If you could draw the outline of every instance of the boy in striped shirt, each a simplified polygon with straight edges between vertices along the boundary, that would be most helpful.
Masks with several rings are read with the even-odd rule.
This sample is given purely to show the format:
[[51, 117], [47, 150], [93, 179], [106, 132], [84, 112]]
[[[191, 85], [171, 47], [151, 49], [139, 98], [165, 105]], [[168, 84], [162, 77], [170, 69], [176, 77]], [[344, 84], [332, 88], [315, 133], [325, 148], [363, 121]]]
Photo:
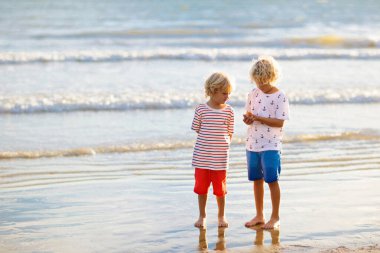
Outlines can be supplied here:
[[226, 103], [232, 90], [232, 86], [230, 81], [226, 75], [222, 73], [214, 73], [205, 81], [205, 91], [206, 97], [210, 97], [207, 103], [201, 104], [197, 106], [191, 128], [198, 133], [193, 154], [192, 165], [195, 169], [195, 181], [194, 192], [198, 194], [199, 214], [199, 219], [194, 223], [195, 227], [201, 228], [206, 226], [206, 211], [207, 195], [211, 182], [213, 186], [213, 192], [216, 197], [218, 206], [218, 227], [228, 227], [228, 223], [224, 215], [226, 187], [226, 172], [228, 168], [229, 153], [229, 149], [234, 128], [234, 112], [231, 106]]

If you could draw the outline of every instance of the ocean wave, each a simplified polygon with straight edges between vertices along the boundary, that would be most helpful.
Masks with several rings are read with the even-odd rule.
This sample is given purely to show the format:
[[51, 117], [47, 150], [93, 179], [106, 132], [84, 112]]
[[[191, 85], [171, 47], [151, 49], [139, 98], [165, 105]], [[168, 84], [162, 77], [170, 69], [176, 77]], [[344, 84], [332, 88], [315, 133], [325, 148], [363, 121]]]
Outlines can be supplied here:
[[141, 152], [145, 151], [162, 150], [167, 150], [185, 148], [189, 148], [193, 146], [193, 142], [176, 142], [172, 143], [164, 143], [142, 144], [135, 144], [120, 146], [114, 146], [92, 147], [77, 148], [62, 150], [51, 150], [29, 151], [12, 151], [0, 152], [0, 160], [11, 159], [33, 159], [42, 158], [65, 157], [85, 156], [92, 155], [101, 154], [120, 153]]
[[85, 31], [74, 33], [43, 33], [31, 36], [32, 38], [37, 39], [84, 39], [105, 38], [109, 39], [116, 38], [126, 38], [124, 39], [133, 38], [153, 38], [151, 37], [157, 38], [171, 36], [181, 37], [182, 36], [211, 36], [227, 34], [231, 34], [231, 32], [227, 32], [222, 30], [212, 29], [199, 29], [195, 28], [191, 29], [173, 29], [169, 28], [161, 29], [155, 29], [152, 28], [148, 29], [140, 29], [118, 30], [107, 30], [89, 31]]
[[135, 94], [133, 91], [129, 93], [121, 94], [44, 94], [25, 96], [3, 97], [0, 96], [0, 113], [16, 114], [21, 113], [35, 113], [50, 112], [55, 113], [64, 112], [87, 111], [121, 111], [141, 109], [143, 110], [156, 109], [170, 109], [189, 108], [201, 102], [201, 97], [194, 95], [167, 94], [155, 94], [151, 93], [142, 95]]
[[[0, 152], [0, 160], [17, 159], [34, 159], [43, 158], [66, 157], [86, 156], [100, 154], [123, 153], [157, 151], [174, 150], [188, 148], [192, 148], [194, 144], [194, 141], [174, 141], [170, 142], [142, 143], [116, 146], [116, 145], [96, 147], [88, 147], [76, 148], [61, 150], [49, 150], [27, 151], [4, 151]], [[360, 131], [345, 132], [330, 134], [313, 134], [290, 136], [284, 138], [284, 144], [293, 143], [311, 142], [334, 141], [364, 140], [367, 141], [376, 141], [380, 140], [380, 133], [368, 130], [364, 130]], [[242, 145], [246, 142], [244, 138], [233, 137], [232, 145]]]
[[356, 37], [346, 37], [332, 34], [330, 35], [326, 35], [311, 37], [295, 37], [287, 39], [283, 42], [286, 44], [302, 46], [311, 46], [341, 48], [375, 48], [379, 47], [379, 40], [374, 38]]
[[370, 130], [364, 130], [360, 131], [350, 131], [338, 133], [328, 134], [306, 134], [295, 136], [290, 136], [286, 138], [285, 137], [284, 143], [288, 143], [309, 142], [332, 141], [338, 140], [342, 141], [349, 140], [362, 140], [371, 141], [380, 140], [380, 135], [378, 132]]
[[[144, 41], [150, 41], [154, 38], [155, 43], [157, 47], [168, 45], [179, 45], [183, 47], [209, 47], [224, 48], [233, 47], [237, 48], [244, 47], [282, 48], [301, 47], [324, 48], [340, 48], [344, 49], [361, 48], [380, 48], [380, 39], [375, 35], [364, 35], [358, 36], [335, 34], [308, 35], [304, 34], [299, 36], [299, 32], [294, 32], [289, 36], [278, 36], [270, 38], [266, 37], [251, 37], [251, 29], [261, 29], [274, 28], [270, 26], [263, 26], [259, 27], [255, 26], [242, 27], [242, 30], [214, 29], [199, 29], [195, 28], [191, 29], [136, 29], [116, 31], [101, 30], [99, 31], [84, 31], [76, 33], [46, 33], [31, 35], [31, 39], [39, 41], [44, 40], [61, 40], [104, 39], [114, 41], [115, 45], [129, 45], [139, 43], [144, 44]], [[150, 46], [153, 43], [149, 42]]]
[[[0, 96], [0, 114], [41, 113], [54, 113], [84, 111], [117, 111], [140, 110], [149, 110], [182, 109], [191, 108], [204, 101], [202, 94], [185, 92], [177, 93], [157, 93], [152, 92], [145, 94], [136, 94], [133, 92], [120, 93], [122, 94], [94, 93], [42, 94], [19, 96]], [[344, 90], [322, 90], [290, 92], [287, 94], [291, 104], [308, 105], [337, 104], [355, 104], [380, 103], [380, 91], [366, 90], [346, 89]], [[236, 93], [232, 97], [229, 103], [234, 106], [240, 107], [245, 105], [246, 98], [246, 94]]]
[[151, 50], [132, 50], [110, 51], [101, 51], [97, 50], [91, 51], [76, 51], [54, 52], [0, 52], [0, 64], [14, 64], [37, 63], [62, 62], [79, 62], [83, 63], [102, 62], [113, 62], [143, 60], [192, 60], [213, 61], [217, 60], [234, 61], [249, 61], [263, 54], [267, 55], [271, 55], [278, 59], [287, 59], [291, 60], [306, 59], [380, 59], [380, 48], [362, 49], [330, 49], [308, 48], [237, 48], [189, 48], [185, 49], [173, 48], [162, 48]]

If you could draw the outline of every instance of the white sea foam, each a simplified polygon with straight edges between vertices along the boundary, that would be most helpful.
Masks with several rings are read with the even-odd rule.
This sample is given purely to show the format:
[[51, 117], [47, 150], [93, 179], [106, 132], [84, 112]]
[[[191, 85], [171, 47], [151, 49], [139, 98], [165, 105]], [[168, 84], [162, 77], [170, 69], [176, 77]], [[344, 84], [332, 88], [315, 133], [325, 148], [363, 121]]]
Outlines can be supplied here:
[[303, 59], [380, 59], [380, 48], [360, 49], [332, 49], [310, 48], [210, 48], [160, 48], [162, 49], [140, 50], [110, 51], [101, 51], [97, 50], [91, 51], [27, 52], [0, 52], [0, 64], [46, 63], [51, 62], [111, 62], [141, 60], [154, 60], [158, 59], [175, 60], [202, 60], [207, 61], [222, 60], [245, 61], [250, 61], [252, 58], [262, 54], [271, 55], [278, 59], [288, 59], [292, 60]]
[[[199, 94], [193, 93], [180, 93], [176, 94], [166, 93], [154, 93], [136, 94], [131, 92], [119, 94], [95, 93], [44, 94], [21, 96], [0, 96], [0, 113], [16, 114], [21, 113], [36, 113], [49, 112], [53, 113], [81, 111], [120, 111], [141, 109], [146, 110], [154, 109], [158, 110], [171, 109], [191, 108], [205, 99]], [[325, 104], [353, 104], [380, 103], [380, 91], [347, 89], [345, 90], [320, 90], [300, 92], [289, 92], [288, 96], [292, 104], [312, 105]], [[229, 103], [234, 106], [244, 106], [246, 97], [245, 94], [234, 94]]]
[[[181, 141], [164, 142], [155, 142], [121, 145], [100, 146], [76, 148], [60, 150], [45, 150], [27, 151], [23, 150], [17, 151], [4, 151], [0, 152], [0, 160], [17, 159], [35, 159], [42, 158], [65, 157], [86, 156], [99, 154], [122, 153], [141, 152], [154, 151], [173, 150], [187, 148], [192, 148], [194, 144], [194, 140], [188, 141]], [[369, 130], [363, 130], [361, 131], [344, 132], [331, 134], [316, 134], [288, 136], [284, 139], [284, 143], [318, 142], [329, 141], [348, 141], [353, 140], [376, 141], [380, 140], [380, 133]], [[245, 138], [234, 137], [232, 144], [235, 145], [241, 145], [245, 143]]]

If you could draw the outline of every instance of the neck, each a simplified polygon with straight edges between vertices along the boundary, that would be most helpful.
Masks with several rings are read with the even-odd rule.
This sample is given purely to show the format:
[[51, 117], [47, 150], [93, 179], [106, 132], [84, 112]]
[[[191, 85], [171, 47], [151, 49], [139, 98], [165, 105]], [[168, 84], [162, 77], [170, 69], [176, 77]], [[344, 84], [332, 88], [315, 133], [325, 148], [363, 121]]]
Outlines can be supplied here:
[[269, 83], [267, 84], [263, 84], [259, 86], [259, 88], [262, 92], [266, 93], [270, 93], [272, 90], [274, 86], [273, 86]]
[[214, 109], [223, 109], [225, 106], [225, 104], [216, 103], [216, 102], [211, 99], [209, 99], [208, 103], [207, 101], [208, 106]]

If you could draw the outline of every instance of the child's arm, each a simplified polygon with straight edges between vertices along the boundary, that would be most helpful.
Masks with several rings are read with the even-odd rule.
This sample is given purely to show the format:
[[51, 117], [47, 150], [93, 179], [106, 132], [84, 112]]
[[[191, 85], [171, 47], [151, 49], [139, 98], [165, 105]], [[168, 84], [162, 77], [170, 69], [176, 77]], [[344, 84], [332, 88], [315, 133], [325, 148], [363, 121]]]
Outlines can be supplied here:
[[254, 115], [252, 115], [249, 117], [252, 121], [258, 121], [262, 123], [271, 127], [283, 127], [284, 123], [284, 120], [280, 119], [272, 118], [267, 118]]
[[230, 140], [231, 143], [233, 132], [234, 134], [234, 122], [235, 124], [234, 117], [234, 111], [231, 107], [231, 114], [229, 119], [228, 128], [228, 133]]
[[243, 114], [243, 122], [247, 125], [251, 125], [253, 123], [253, 119], [250, 118], [250, 117], [252, 114], [250, 110], [252, 108], [250, 108], [252, 103], [251, 98], [251, 93], [248, 93], [246, 102], [245, 107], [246, 112], [247, 113]]
[[195, 111], [195, 112], [191, 128], [193, 130], [197, 133], [199, 133], [199, 132], [201, 125], [201, 117], [199, 111], [199, 107], [197, 107]]
[[289, 119], [289, 102], [286, 96], [282, 94], [280, 94], [284, 96], [282, 97], [281, 97], [280, 101], [278, 101], [277, 109], [275, 114], [274, 117], [268, 118], [255, 115], [251, 114], [246, 116], [248, 117], [253, 121], [258, 121], [270, 127], [279, 127], [279, 128], [283, 127], [284, 123], [285, 120]]

